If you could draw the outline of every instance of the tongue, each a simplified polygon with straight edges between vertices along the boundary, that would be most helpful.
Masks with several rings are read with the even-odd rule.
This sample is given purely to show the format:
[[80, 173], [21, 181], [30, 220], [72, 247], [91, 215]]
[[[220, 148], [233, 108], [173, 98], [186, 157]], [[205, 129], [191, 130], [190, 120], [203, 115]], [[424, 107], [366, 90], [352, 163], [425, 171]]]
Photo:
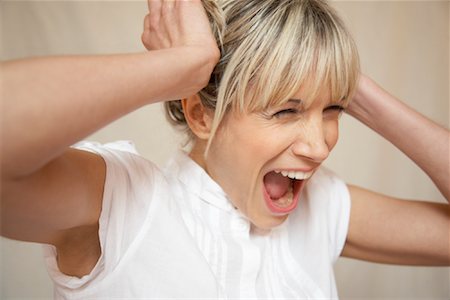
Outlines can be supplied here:
[[278, 199], [285, 195], [287, 192], [291, 183], [291, 181], [289, 178], [285, 177], [278, 173], [273, 172], [267, 173], [264, 178], [264, 182], [266, 190], [270, 197], [274, 200]]

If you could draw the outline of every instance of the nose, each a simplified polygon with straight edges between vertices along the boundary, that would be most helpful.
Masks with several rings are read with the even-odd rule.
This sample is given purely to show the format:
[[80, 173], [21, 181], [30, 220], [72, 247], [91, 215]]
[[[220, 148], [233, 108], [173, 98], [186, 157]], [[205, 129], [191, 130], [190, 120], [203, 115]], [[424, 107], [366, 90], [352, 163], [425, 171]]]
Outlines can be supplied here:
[[298, 128], [295, 140], [292, 145], [292, 151], [295, 156], [300, 156], [309, 160], [319, 163], [323, 162], [330, 154], [330, 148], [327, 142], [326, 136], [326, 132], [324, 131], [324, 127], [321, 121], [317, 120], [318, 121], [311, 121]]

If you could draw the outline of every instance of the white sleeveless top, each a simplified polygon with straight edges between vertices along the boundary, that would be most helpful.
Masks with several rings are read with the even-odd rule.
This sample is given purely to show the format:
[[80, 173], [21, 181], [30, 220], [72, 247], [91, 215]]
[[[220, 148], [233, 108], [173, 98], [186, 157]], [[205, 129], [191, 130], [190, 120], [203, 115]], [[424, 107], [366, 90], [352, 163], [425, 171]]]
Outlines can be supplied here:
[[138, 155], [130, 142], [118, 142], [104, 145], [84, 142], [76, 148], [98, 153], [105, 159], [107, 170], [99, 232], [102, 253], [98, 262], [90, 274], [80, 278], [64, 275], [57, 268], [55, 247], [44, 246], [45, 258], [49, 273], [55, 284], [55, 299], [250, 299], [323, 299], [338, 298], [333, 271], [333, 264], [339, 256], [345, 243], [349, 220], [350, 198], [346, 185], [328, 170], [321, 168], [312, 177], [304, 190], [297, 208], [282, 225], [270, 231], [260, 232], [252, 230], [249, 221], [234, 208], [220, 186], [211, 179], [204, 170], [181, 151], [172, 159], [164, 170], [160, 170], [153, 163]]

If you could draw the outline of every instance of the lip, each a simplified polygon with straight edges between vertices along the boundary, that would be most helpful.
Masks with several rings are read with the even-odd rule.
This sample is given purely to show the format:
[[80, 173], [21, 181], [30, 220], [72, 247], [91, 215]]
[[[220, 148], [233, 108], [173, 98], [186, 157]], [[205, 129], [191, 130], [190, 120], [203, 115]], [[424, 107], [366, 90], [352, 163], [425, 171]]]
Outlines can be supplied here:
[[315, 171], [315, 168], [302, 168], [304, 169], [296, 168], [277, 168], [279, 169], [274, 169], [268, 172], [266, 174], [271, 172], [271, 171], [276, 172], [288, 171], [301, 172], [307, 173]]
[[299, 197], [302, 190], [305, 184], [306, 180], [296, 180], [294, 183], [293, 195], [293, 199], [292, 203], [288, 206], [283, 208], [281, 208], [275, 205], [268, 194], [263, 182], [262, 186], [263, 194], [266, 205], [269, 210], [275, 215], [282, 216], [282, 215], [286, 215], [292, 212], [297, 206], [299, 201]]

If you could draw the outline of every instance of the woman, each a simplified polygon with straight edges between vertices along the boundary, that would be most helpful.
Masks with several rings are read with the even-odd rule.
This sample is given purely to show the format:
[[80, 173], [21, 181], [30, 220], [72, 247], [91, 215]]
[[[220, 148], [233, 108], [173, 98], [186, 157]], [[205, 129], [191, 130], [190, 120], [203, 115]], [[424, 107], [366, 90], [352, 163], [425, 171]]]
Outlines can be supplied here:
[[[330, 172], [318, 168], [337, 140], [337, 119], [342, 108], [347, 106], [356, 82], [357, 62], [353, 43], [337, 18], [321, 1], [282, 1], [275, 7], [273, 1], [226, 1], [223, 13], [209, 1], [205, 2], [215, 32], [222, 33], [222, 58], [208, 86], [197, 95], [196, 91], [205, 84], [219, 55], [199, 3], [149, 1], [150, 13], [143, 39], [151, 50], [148, 54], [113, 57], [45, 59], [4, 63], [4, 72], [7, 85], [5, 135], [2, 182], [3, 234], [13, 238], [53, 244], [57, 254], [49, 252], [49, 264], [57, 263], [60, 271], [73, 277], [65, 277], [51, 264], [57, 295], [68, 298], [117, 297], [304, 297], [319, 298], [336, 296], [331, 264], [341, 254], [366, 260], [411, 264], [449, 264], [445, 245], [448, 206], [395, 200], [354, 187], [348, 188]], [[434, 141], [448, 140], [448, 132], [402, 105], [363, 76], [348, 111], [398, 146], [427, 172], [448, 200], [448, 167], [436, 160], [448, 153]], [[179, 123], [188, 123], [193, 143], [190, 159], [181, 153], [162, 173], [142, 158], [126, 152], [126, 144], [104, 146], [85, 144], [78, 147], [101, 155], [66, 148], [108, 122], [144, 104], [179, 98], [184, 100], [169, 105], [172, 117]], [[30, 120], [39, 136], [30, 136], [27, 126], [14, 126], [24, 119]], [[69, 124], [64, 132], [59, 132], [60, 123]], [[96, 118], [82, 117], [85, 111], [92, 113]], [[411, 123], [420, 130], [410, 132]], [[42, 118], [44, 110], [52, 118]], [[430, 227], [426, 232], [415, 229]], [[25, 103], [31, 94], [33, 102]], [[386, 218], [374, 217], [374, 212]]]

